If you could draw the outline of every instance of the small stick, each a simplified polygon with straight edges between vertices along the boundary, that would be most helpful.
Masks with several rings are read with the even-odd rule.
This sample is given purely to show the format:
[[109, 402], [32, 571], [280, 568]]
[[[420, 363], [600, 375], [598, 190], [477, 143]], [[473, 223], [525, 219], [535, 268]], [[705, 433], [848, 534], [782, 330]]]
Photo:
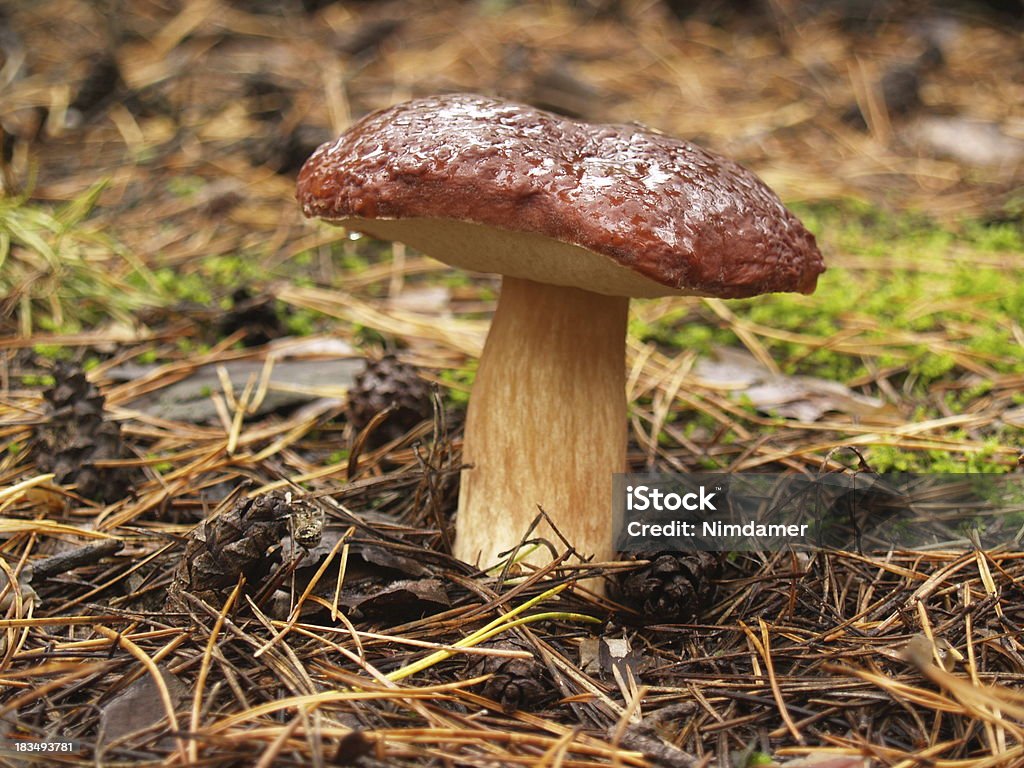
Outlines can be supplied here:
[[98, 543], [85, 545], [73, 549], [38, 561], [31, 564], [32, 572], [32, 581], [37, 583], [85, 565], [91, 564], [109, 555], [113, 555], [123, 549], [124, 545], [123, 541], [115, 539], [109, 539]]

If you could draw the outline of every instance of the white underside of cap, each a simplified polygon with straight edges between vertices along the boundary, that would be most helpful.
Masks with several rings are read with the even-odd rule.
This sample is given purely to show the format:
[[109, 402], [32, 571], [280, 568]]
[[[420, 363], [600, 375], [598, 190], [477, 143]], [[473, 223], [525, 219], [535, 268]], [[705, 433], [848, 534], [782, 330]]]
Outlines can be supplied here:
[[335, 219], [331, 223], [381, 239], [402, 242], [436, 259], [465, 270], [506, 275], [548, 284], [569, 286], [607, 295], [635, 297], [654, 297], [693, 294], [657, 283], [601, 254], [534, 233], [512, 231], [466, 221], [426, 218], [390, 219]]

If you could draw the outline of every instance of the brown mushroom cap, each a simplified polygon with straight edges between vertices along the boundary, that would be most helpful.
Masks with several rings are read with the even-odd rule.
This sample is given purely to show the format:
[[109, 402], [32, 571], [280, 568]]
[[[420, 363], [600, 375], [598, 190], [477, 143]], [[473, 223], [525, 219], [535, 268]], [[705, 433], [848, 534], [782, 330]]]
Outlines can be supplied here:
[[306, 163], [299, 176], [297, 196], [307, 217], [317, 216], [372, 235], [405, 242], [457, 266], [616, 295], [641, 296], [684, 294], [737, 298], [778, 291], [812, 292], [824, 265], [814, 238], [758, 177], [736, 163], [687, 142], [633, 126], [582, 123], [519, 104], [462, 94], [413, 100], [366, 116], [336, 141], [321, 146]]

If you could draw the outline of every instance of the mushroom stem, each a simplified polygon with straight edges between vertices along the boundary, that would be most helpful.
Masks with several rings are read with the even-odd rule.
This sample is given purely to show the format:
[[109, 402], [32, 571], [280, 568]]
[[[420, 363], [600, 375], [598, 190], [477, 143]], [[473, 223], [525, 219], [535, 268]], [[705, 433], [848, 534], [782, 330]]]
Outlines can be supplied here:
[[[612, 558], [614, 533], [611, 512], [611, 474], [625, 471], [626, 412], [624, 351], [629, 299], [506, 276], [480, 363], [467, 416], [463, 452], [464, 462], [473, 466], [462, 470], [455, 557], [487, 567], [497, 563], [499, 553], [516, 547], [541, 507], [580, 555], [602, 561]], [[546, 522], [530, 535], [547, 539], [561, 552], [565, 547]], [[530, 562], [550, 560], [546, 549]]]

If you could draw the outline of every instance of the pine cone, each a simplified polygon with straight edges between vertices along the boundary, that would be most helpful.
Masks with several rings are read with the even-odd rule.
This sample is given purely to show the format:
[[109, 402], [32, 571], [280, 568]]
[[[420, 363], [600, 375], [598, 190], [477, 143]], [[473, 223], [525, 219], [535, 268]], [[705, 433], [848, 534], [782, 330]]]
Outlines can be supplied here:
[[124, 458], [119, 423], [105, 420], [103, 410], [105, 399], [87, 379], [81, 368], [59, 362], [54, 370], [55, 385], [43, 393], [47, 421], [38, 428], [34, 454], [35, 461], [41, 470], [53, 473], [59, 484], [75, 484], [77, 493], [87, 498], [103, 502], [108, 502], [124, 497], [131, 486], [133, 472], [122, 469], [96, 469], [95, 462]]
[[377, 361], [369, 361], [365, 370], [356, 376], [348, 393], [347, 418], [356, 431], [360, 431], [380, 412], [393, 406], [394, 410], [383, 423], [379, 425], [369, 439], [371, 445], [380, 445], [400, 437], [422, 420], [429, 417], [432, 411], [430, 385], [418, 376], [416, 368], [400, 361], [393, 355], [388, 355]]
[[635, 608], [645, 616], [663, 621], [685, 622], [694, 619], [702, 610], [710, 605], [715, 593], [714, 579], [719, 575], [721, 563], [716, 554], [705, 552], [660, 552], [638, 555], [638, 558], [651, 561], [646, 565], [628, 573], [619, 581], [619, 599], [625, 604]]
[[238, 580], [239, 574], [245, 574], [250, 584], [260, 584], [268, 575], [279, 558], [277, 546], [287, 534], [304, 547], [314, 546], [319, 542], [323, 524], [323, 513], [317, 503], [292, 492], [273, 491], [253, 498], [227, 499], [213, 515], [195, 527], [187, 538], [183, 554], [168, 591], [168, 603], [172, 608], [180, 602], [179, 593], [187, 591], [218, 607]]
[[[487, 674], [493, 675], [483, 684], [482, 695], [500, 704], [504, 712], [535, 709], [546, 700], [552, 698], [552, 692], [546, 669], [536, 658], [507, 658], [499, 656], [484, 656], [471, 664], [468, 671], [470, 678]], [[503, 640], [486, 646], [495, 649], [533, 652], [532, 648], [525, 642]]]

